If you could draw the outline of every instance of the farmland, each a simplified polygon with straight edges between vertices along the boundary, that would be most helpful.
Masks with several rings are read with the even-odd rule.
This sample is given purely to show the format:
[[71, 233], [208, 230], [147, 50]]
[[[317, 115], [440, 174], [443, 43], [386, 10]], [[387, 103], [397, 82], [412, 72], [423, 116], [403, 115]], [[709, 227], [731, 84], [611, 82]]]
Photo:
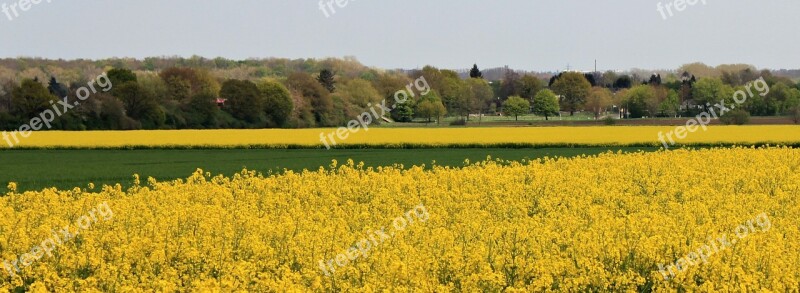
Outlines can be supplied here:
[[20, 190], [40, 190], [47, 187], [57, 187], [63, 189], [82, 187], [91, 182], [99, 186], [105, 184], [112, 185], [119, 183], [126, 187], [130, 185], [133, 173], [162, 180], [185, 178], [198, 168], [217, 174], [233, 175], [245, 168], [264, 173], [280, 173], [285, 169], [296, 171], [313, 170], [329, 165], [333, 159], [341, 162], [352, 159], [358, 162], [362, 161], [368, 166], [389, 166], [394, 164], [431, 166], [434, 161], [440, 166], [462, 167], [465, 160], [476, 162], [490, 157], [517, 161], [557, 156], [568, 157], [597, 154], [609, 151], [635, 152], [641, 150], [652, 151], [656, 148], [629, 147], [625, 148], [552, 148], [530, 149], [452, 149], [444, 151], [437, 149], [367, 149], [363, 150], [275, 149], [179, 149], [167, 150], [153, 149], [131, 150], [12, 150], [0, 151], [0, 193], [7, 191], [5, 184], [12, 181], [17, 183]]
[[[590, 288], [601, 291], [718, 291], [762, 288], [784, 291], [800, 290], [800, 274], [783, 268], [800, 265], [797, 218], [800, 153], [800, 127], [775, 125], [741, 126], [713, 126], [691, 134], [670, 150], [661, 149], [657, 133], [673, 131], [671, 126], [434, 128], [376, 128], [353, 134], [328, 151], [317, 138], [336, 129], [278, 130], [204, 130], [37, 132], [13, 148], [0, 149], [0, 180], [5, 184], [0, 199], [0, 255], [6, 264], [0, 290], [125, 291], [136, 289], [163, 291], [276, 291], [368, 291], [398, 289], [430, 291], [578, 291]], [[48, 232], [65, 225], [72, 237], [53, 239]], [[730, 237], [736, 244], [708, 242], [716, 237]]]
[[[351, 161], [334, 162], [327, 169], [262, 176], [250, 171], [219, 177], [200, 169], [183, 180], [163, 182], [133, 176], [131, 188], [89, 185], [75, 189], [20, 192], [12, 182], [5, 197], [0, 198], [2, 259], [18, 264], [19, 270], [9, 267], [0, 284], [0, 289], [64, 291], [359, 291], [408, 290], [449, 292], [474, 290], [494, 292], [569, 291], [755, 291], [766, 288], [782, 292], [800, 291], [800, 274], [794, 269], [800, 265], [799, 227], [800, 151], [789, 148], [724, 148], [718, 149], [662, 151], [515, 162], [482, 161], [462, 168], [442, 167], [426, 168], [367, 167]], [[46, 252], [25, 254], [44, 240], [53, 243], [52, 229], [63, 227], [76, 231], [72, 223], [82, 227], [76, 238], [58, 236], [58, 245], [44, 246]], [[724, 239], [704, 250], [710, 239]]]
[[[127, 187], [133, 174], [164, 180], [182, 178], [199, 168], [218, 174], [231, 175], [245, 168], [267, 174], [281, 172], [285, 169], [297, 171], [317, 169], [329, 165], [331, 160], [364, 162], [368, 166], [389, 166], [394, 164], [431, 166], [434, 161], [441, 166], [461, 167], [466, 159], [473, 162], [490, 157], [516, 161], [546, 157], [592, 155], [610, 151], [635, 152], [639, 150], [653, 151], [663, 146], [658, 141], [658, 133], [673, 131], [673, 126], [618, 126], [614, 127], [536, 127], [454, 128], [376, 128], [352, 134], [327, 151], [319, 140], [320, 133], [332, 133], [335, 129], [278, 130], [173, 130], [151, 131], [101, 131], [79, 132], [53, 131], [37, 132], [22, 141], [18, 147], [0, 149], [0, 182], [17, 182], [21, 190], [38, 190], [48, 187], [70, 188], [91, 182], [99, 185], [120, 183]], [[765, 144], [800, 145], [800, 126], [760, 125], [756, 126], [710, 126], [707, 132], [697, 131], [678, 143], [698, 147]]]

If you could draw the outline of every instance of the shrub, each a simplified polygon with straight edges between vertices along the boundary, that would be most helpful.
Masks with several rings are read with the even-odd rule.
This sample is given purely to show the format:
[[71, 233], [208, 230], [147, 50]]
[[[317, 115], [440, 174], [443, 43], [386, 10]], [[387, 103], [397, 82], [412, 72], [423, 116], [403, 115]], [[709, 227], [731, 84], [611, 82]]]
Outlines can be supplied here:
[[790, 114], [794, 123], [796, 124], [800, 124], [800, 106], [796, 106], [791, 109], [790, 110]]
[[743, 125], [749, 123], [750, 118], [750, 114], [746, 111], [741, 109], [736, 109], [728, 112], [719, 118], [721, 122], [727, 125]]
[[465, 119], [458, 119], [456, 120], [451, 122], [450, 125], [453, 126], [466, 126], [466, 124], [467, 124]]
[[616, 124], [616, 120], [611, 117], [606, 117], [603, 121], [604, 124], [609, 126], [614, 125]]

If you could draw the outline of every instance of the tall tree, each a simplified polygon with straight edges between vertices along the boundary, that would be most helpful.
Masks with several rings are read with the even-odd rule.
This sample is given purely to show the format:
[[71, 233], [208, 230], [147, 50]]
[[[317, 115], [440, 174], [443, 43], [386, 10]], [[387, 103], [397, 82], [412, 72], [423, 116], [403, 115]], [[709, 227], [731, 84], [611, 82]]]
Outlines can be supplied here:
[[421, 73], [412, 75], [412, 79], [423, 75], [432, 89], [436, 90], [440, 97], [448, 112], [457, 115], [465, 115], [469, 109], [468, 90], [464, 83], [456, 72], [451, 70], [440, 70], [434, 67], [426, 66]]
[[520, 80], [520, 88], [518, 93], [521, 97], [530, 101], [535, 97], [538, 92], [544, 88], [544, 82], [538, 78], [534, 76], [525, 74]]
[[322, 86], [319, 82], [314, 80], [309, 74], [302, 72], [295, 72], [288, 76], [286, 83], [289, 89], [298, 93], [305, 99], [310, 106], [315, 121], [318, 126], [331, 126], [337, 124], [333, 116], [334, 107], [332, 98], [329, 91]]
[[330, 70], [328, 69], [324, 69], [322, 70], [321, 70], [317, 79], [318, 82], [326, 89], [331, 93], [335, 92], [336, 88], [335, 74]]
[[11, 113], [22, 120], [27, 120], [37, 115], [43, 111], [50, 108], [50, 102], [58, 100], [55, 96], [51, 95], [47, 89], [40, 83], [34, 80], [28, 79], [24, 79], [19, 86], [12, 89], [12, 101], [11, 99], [12, 109]]
[[662, 80], [660, 74], [652, 74], [648, 82], [648, 84], [656, 86], [658, 86], [662, 84]]
[[608, 88], [613, 88], [614, 86], [615, 81], [617, 80], [618, 76], [614, 71], [605, 71], [607, 72], [603, 73], [600, 79], [601, 86]]
[[114, 87], [113, 95], [123, 103], [128, 116], [141, 122], [142, 126], [146, 128], [156, 128], [162, 126], [165, 120], [165, 113], [159, 107], [155, 99], [140, 87], [137, 82], [130, 81]]
[[416, 115], [421, 118], [426, 118], [428, 122], [431, 122], [433, 117], [437, 117], [437, 121], [439, 120], [438, 118], [446, 114], [446, 109], [442, 102], [436, 93], [432, 91], [431, 93], [421, 98], [416, 105]]
[[569, 111], [571, 116], [585, 103], [588, 94], [591, 88], [591, 84], [586, 79], [583, 74], [574, 72], [566, 72], [553, 83], [553, 91], [561, 96], [562, 109]]
[[509, 69], [506, 69], [505, 75], [501, 85], [500, 94], [500, 98], [504, 100], [511, 96], [519, 95], [521, 90], [521, 84], [520, 75], [514, 71]]
[[485, 80], [481, 79], [472, 78], [465, 81], [468, 90], [467, 94], [469, 95], [468, 100], [469, 113], [478, 113], [479, 117], [479, 121], [481, 121], [482, 117], [493, 97], [493, 92], [491, 86]]
[[168, 94], [170, 99], [178, 101], [185, 101], [190, 97], [203, 93], [216, 96], [220, 90], [220, 84], [207, 70], [201, 69], [187, 68], [169, 67], [158, 74], [166, 85]]
[[670, 89], [667, 94], [666, 98], [659, 106], [659, 113], [667, 117], [676, 117], [680, 111], [680, 100], [678, 92]]
[[638, 85], [626, 91], [622, 102], [624, 110], [627, 111], [629, 118], [643, 118], [647, 113], [647, 101], [655, 99], [654, 87], [647, 85]]
[[189, 101], [188, 107], [191, 114], [187, 118], [187, 123], [189, 127], [196, 128], [213, 128], [217, 127], [216, 119], [215, 115], [219, 109], [216, 103], [216, 96], [209, 93], [199, 93], [199, 94], [192, 96]]
[[227, 99], [228, 110], [235, 118], [246, 121], [252, 125], [258, 125], [262, 120], [264, 105], [264, 100], [258, 88], [253, 82], [242, 80], [231, 79], [223, 82], [220, 93], [220, 97]]
[[692, 95], [696, 104], [703, 106], [706, 111], [708, 111], [709, 106], [724, 100], [726, 101], [730, 101], [734, 93], [733, 88], [729, 85], [725, 84], [718, 78], [702, 78], [694, 84], [692, 90]]
[[66, 86], [63, 85], [57, 81], [55, 77], [51, 77], [51, 78], [48, 84], [48, 91], [53, 95], [59, 98], [63, 98], [67, 96], [69, 92]]
[[288, 126], [289, 119], [293, 110], [294, 106], [289, 90], [279, 82], [266, 80], [258, 84], [258, 87], [264, 99], [264, 107], [267, 118], [267, 126], [272, 127], [284, 127]]
[[387, 104], [394, 103], [394, 96], [396, 92], [400, 89], [402, 89], [411, 82], [410, 78], [406, 74], [386, 73], [378, 76], [376, 80], [372, 82], [374, 87], [378, 92], [381, 96], [381, 97], [387, 101]]

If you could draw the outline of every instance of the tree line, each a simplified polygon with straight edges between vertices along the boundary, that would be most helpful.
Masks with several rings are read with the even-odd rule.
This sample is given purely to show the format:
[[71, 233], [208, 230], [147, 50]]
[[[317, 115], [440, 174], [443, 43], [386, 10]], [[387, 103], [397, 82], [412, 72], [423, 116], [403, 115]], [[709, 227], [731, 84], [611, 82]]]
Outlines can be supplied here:
[[[787, 78], [774, 76], [768, 71], [758, 71], [750, 67], [713, 71], [691, 65], [705, 76], [698, 78], [689, 71], [663, 76], [659, 73], [644, 79], [637, 74], [564, 72], [554, 75], [548, 80], [530, 74], [507, 70], [501, 80], [486, 80], [477, 65], [473, 65], [467, 78], [454, 71], [427, 66], [418, 70], [381, 70], [365, 67], [353, 59], [299, 60], [265, 60], [231, 64], [220, 59], [185, 62], [128, 61], [124, 62], [96, 62], [92, 68], [85, 60], [74, 61], [86, 68], [67, 63], [20, 59], [15, 63], [5, 59], [0, 61], [0, 129], [12, 130], [61, 99], [76, 101], [75, 91], [87, 79], [76, 72], [81, 71], [89, 76], [101, 69], [106, 71], [114, 87], [107, 93], [94, 94], [73, 111], [53, 122], [53, 129], [75, 130], [188, 129], [242, 128], [300, 128], [340, 126], [385, 100], [389, 107], [393, 106], [395, 93], [423, 75], [433, 89], [428, 95], [416, 97], [394, 107], [387, 118], [399, 122], [436, 123], [446, 116], [459, 117], [456, 121], [462, 123], [489, 115], [524, 116], [532, 113], [547, 119], [562, 113], [590, 112], [597, 120], [614, 114], [616, 118], [671, 117], [694, 115], [706, 109], [707, 103], [731, 99], [734, 92], [749, 82], [763, 77], [772, 89], [765, 97], [757, 95], [731, 114], [762, 116], [789, 115], [800, 116], [800, 85]], [[230, 73], [243, 68], [250, 73], [241, 76]], [[48, 78], [40, 78], [43, 73], [50, 73]], [[30, 68], [25, 62], [38, 64]]]

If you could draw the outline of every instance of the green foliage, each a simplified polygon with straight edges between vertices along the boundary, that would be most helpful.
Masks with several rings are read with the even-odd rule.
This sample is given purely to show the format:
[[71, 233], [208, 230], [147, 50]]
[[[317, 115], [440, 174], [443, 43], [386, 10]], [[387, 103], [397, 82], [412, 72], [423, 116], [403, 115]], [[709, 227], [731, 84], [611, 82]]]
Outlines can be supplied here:
[[438, 97], [435, 93], [436, 92], [432, 92], [426, 96], [421, 98], [416, 105], [416, 113], [418, 117], [422, 118], [426, 118], [428, 122], [431, 122], [433, 117], [437, 117], [438, 118], [445, 115], [447, 113], [446, 108]]
[[30, 79], [24, 79], [19, 86], [12, 89], [11, 108], [10, 114], [16, 117], [21, 121], [27, 120], [38, 115], [43, 111], [50, 108], [51, 102], [57, 101], [57, 98], [49, 93], [51, 92], [40, 83]]
[[308, 74], [300, 72], [296, 72], [289, 76], [286, 83], [289, 89], [298, 93], [309, 102], [310, 108], [308, 110], [313, 116], [313, 122], [318, 126], [331, 126], [336, 125], [341, 121], [336, 121], [333, 116], [334, 105], [330, 92]]
[[506, 115], [510, 116], [514, 116], [516, 120], [518, 120], [518, 116], [526, 114], [530, 112], [530, 103], [526, 100], [518, 96], [512, 96], [507, 99], [503, 104], [503, 111]]
[[392, 119], [398, 122], [412, 122], [414, 115], [414, 111], [412, 106], [408, 103], [401, 103], [396, 105], [395, 109], [391, 113]]
[[512, 96], [520, 94], [522, 86], [520, 78], [520, 75], [512, 70], [507, 70], [503, 80], [499, 87], [498, 94], [499, 97], [504, 100]]
[[531, 100], [535, 97], [538, 92], [544, 89], [545, 85], [543, 81], [534, 76], [530, 75], [525, 75], [520, 79], [519, 86], [519, 92], [515, 93], [524, 99]]
[[181, 78], [176, 76], [173, 76], [164, 81], [165, 84], [168, 91], [167, 94], [168, 99], [179, 101], [184, 101], [188, 99], [191, 95], [191, 86], [190, 81]]
[[647, 107], [647, 101], [655, 100], [655, 93], [653, 87], [646, 85], [640, 85], [634, 87], [627, 91], [627, 92], [623, 98], [623, 102], [622, 106], [629, 114], [628, 118], [642, 118], [648, 114]]
[[795, 109], [796, 109], [800, 108], [800, 90], [796, 89], [791, 89], [790, 95], [786, 99], [783, 104], [784, 113], [791, 115], [794, 114]]
[[115, 68], [108, 71], [107, 75], [109, 79], [115, 87], [122, 84], [129, 82], [137, 82], [137, 77], [135, 73], [128, 69], [120, 68]]
[[412, 81], [409, 76], [402, 74], [385, 74], [379, 76], [376, 81], [372, 82], [374, 89], [378, 90], [378, 93], [382, 98], [386, 100], [388, 105], [393, 105], [395, 102], [394, 96], [397, 91], [406, 88], [404, 87]]
[[125, 107], [122, 101], [112, 96], [101, 95], [101, 96], [96, 97], [100, 102], [100, 111], [97, 112], [98, 122], [94, 129], [102, 129], [113, 130], [117, 129], [122, 130], [126, 130], [141, 129], [141, 123], [129, 117], [125, 114]]
[[599, 87], [595, 87], [590, 90], [590, 93], [587, 98], [586, 104], [586, 108], [589, 112], [593, 113], [595, 119], [599, 119], [601, 114], [605, 112], [607, 108], [612, 102], [612, 95], [611, 91], [605, 88]]
[[544, 89], [546, 90], [539, 91], [534, 98], [533, 107], [533, 111], [536, 115], [543, 116], [548, 120], [550, 116], [555, 116], [559, 114], [559, 105], [558, 98], [555, 93], [548, 89]]
[[202, 93], [216, 96], [220, 90], [219, 82], [206, 70], [189, 68], [170, 67], [162, 71], [159, 76], [163, 81], [166, 86], [168, 98], [173, 100], [184, 101], [191, 97]]
[[493, 100], [493, 92], [489, 83], [482, 79], [472, 78], [465, 81], [467, 91], [466, 93], [467, 105], [470, 113], [478, 112], [479, 114], [483, 114], [488, 105]]
[[754, 116], [768, 116], [773, 115], [778, 112], [780, 108], [780, 104], [775, 100], [768, 96], [766, 97], [757, 94], [749, 98], [745, 104], [746, 109]]
[[633, 82], [630, 76], [626, 75], [624, 75], [619, 77], [615, 80], [613, 84], [613, 88], [618, 89], [628, 89], [632, 87], [633, 86]]
[[219, 109], [216, 103], [216, 96], [209, 93], [199, 93], [199, 94], [192, 96], [189, 103], [188, 111], [190, 115], [187, 120], [187, 123], [190, 128], [215, 128], [218, 124], [216, 119]]
[[776, 104], [778, 105], [778, 114], [782, 115], [788, 113], [790, 109], [800, 104], [800, 90], [793, 87], [790, 87], [783, 83], [778, 83], [773, 86], [770, 90], [768, 97], [770, 99]]
[[149, 107], [154, 105], [151, 100], [152, 97], [146, 95], [140, 86], [135, 82], [132, 81], [118, 84], [114, 87], [114, 96], [120, 100], [123, 104], [127, 115], [135, 119], [139, 119], [144, 117]]
[[223, 83], [220, 93], [221, 97], [227, 99], [225, 109], [234, 117], [244, 121], [254, 126], [259, 126], [263, 120], [263, 111], [265, 103], [260, 91], [254, 83], [249, 81], [231, 79]]
[[[471, 107], [470, 98], [471, 94], [465, 83], [464, 83], [456, 72], [449, 70], [440, 70], [434, 67], [427, 66], [423, 69], [422, 74], [428, 82], [431, 88], [437, 92], [443, 104], [446, 108], [448, 113], [459, 115], [467, 115]], [[403, 87], [395, 89], [395, 91], [405, 88], [404, 84]]]
[[723, 83], [720, 79], [714, 78], [705, 78], [700, 80], [693, 85], [693, 91], [692, 95], [694, 99], [695, 104], [704, 106], [709, 103], [713, 105], [721, 101], [725, 101], [727, 103], [732, 102], [734, 91], [732, 87]]
[[572, 115], [584, 104], [592, 86], [583, 74], [575, 72], [566, 72], [552, 84], [553, 91], [562, 97], [561, 102], [561, 108], [567, 111]]
[[290, 92], [286, 87], [279, 83], [274, 81], [264, 81], [258, 84], [258, 87], [262, 95], [265, 99], [265, 111], [267, 119], [267, 123], [269, 127], [287, 127], [289, 122], [290, 117], [294, 107]]
[[680, 102], [678, 92], [674, 90], [669, 90], [667, 94], [667, 98], [662, 102], [660, 103], [659, 107], [659, 111], [663, 116], [670, 117], [676, 117], [680, 109]]
[[[507, 97], [518, 96], [532, 103], [534, 112], [548, 119], [563, 109], [571, 112], [586, 109], [596, 114], [606, 110], [606, 99], [594, 100], [588, 95], [562, 95], [556, 104], [542, 105], [545, 100], [535, 98], [545, 87], [545, 82], [537, 77], [506, 70], [505, 80], [488, 83], [481, 78], [484, 74], [475, 64], [470, 72], [473, 78], [463, 79], [456, 72], [427, 66], [421, 70], [409, 72], [376, 70], [362, 65], [354, 59], [252, 59], [239, 61], [222, 58], [208, 59], [195, 56], [189, 58], [148, 58], [144, 60], [124, 59], [59, 61], [23, 58], [0, 67], [2, 86], [0, 93], [0, 127], [12, 128], [48, 108], [51, 97], [44, 96], [40, 86], [30, 87], [38, 81], [16, 82], [23, 76], [38, 77], [42, 82], [50, 80], [45, 86], [47, 91], [56, 97], [69, 96], [71, 103], [75, 100], [75, 91], [94, 78], [98, 70], [115, 67], [107, 73], [114, 86], [110, 95], [94, 94], [69, 113], [52, 122], [53, 129], [152, 129], [271, 127], [309, 127], [340, 126], [385, 99], [388, 107], [395, 106], [394, 93], [405, 89], [416, 77], [425, 76], [436, 98], [426, 102], [420, 97], [414, 97], [390, 112], [393, 119], [403, 122], [419, 117], [432, 121], [447, 115], [471, 119], [469, 114], [495, 114]], [[612, 103], [632, 112], [630, 117], [671, 117], [705, 110], [686, 106], [712, 104], [722, 101], [732, 105], [733, 91], [743, 89], [742, 85], [762, 76], [771, 87], [770, 95], [749, 97], [741, 107], [755, 116], [792, 115], [800, 102], [800, 85], [786, 78], [745, 66], [713, 67], [688, 65], [689, 72], [679, 76], [662, 75], [662, 86], [619, 91], [612, 99]], [[221, 83], [231, 79], [256, 81], [260, 98], [249, 102], [262, 103], [260, 109], [234, 111], [230, 100], [221, 111], [214, 100], [220, 96]], [[573, 74], [577, 85], [596, 80], [601, 86], [622, 89], [639, 83], [651, 75], [620, 76], [612, 71], [601, 74], [564, 73], [552, 79], [552, 89], [558, 91], [582, 87], [561, 87]], [[271, 86], [266, 91], [262, 84], [262, 80], [270, 80]], [[491, 70], [491, 76], [502, 74], [503, 70]], [[658, 84], [659, 76], [656, 72], [652, 83]], [[138, 83], [138, 88], [127, 83]]]

